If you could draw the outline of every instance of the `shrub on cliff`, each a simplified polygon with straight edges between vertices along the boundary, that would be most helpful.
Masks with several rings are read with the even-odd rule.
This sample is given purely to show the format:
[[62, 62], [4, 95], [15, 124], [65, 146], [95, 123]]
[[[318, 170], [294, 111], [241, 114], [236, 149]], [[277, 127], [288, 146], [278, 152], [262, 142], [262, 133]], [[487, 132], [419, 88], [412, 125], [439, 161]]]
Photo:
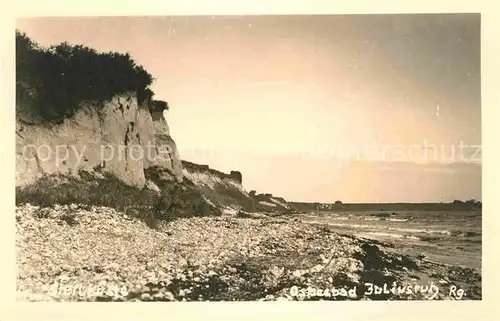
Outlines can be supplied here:
[[159, 221], [169, 221], [179, 217], [203, 216], [220, 215], [220, 211], [206, 201], [199, 192], [176, 183], [163, 182], [160, 195], [156, 192], [148, 189], [129, 186], [111, 174], [103, 172], [104, 178], [97, 178], [94, 174], [81, 170], [78, 177], [59, 175], [49, 175], [38, 180], [33, 184], [22, 188], [16, 187], [16, 206], [28, 203], [42, 207], [50, 207], [57, 204], [62, 205], [78, 204], [102, 206], [110, 207], [145, 221], [151, 227], [156, 227]]
[[194, 189], [188, 188], [179, 184], [173, 184], [168, 186], [164, 186], [161, 192], [161, 194], [157, 202], [154, 206], [154, 215], [160, 220], [170, 221], [176, 218], [181, 217], [204, 216], [215, 216], [220, 215], [220, 211], [214, 206], [208, 203], [203, 197], [201, 193]]
[[154, 206], [154, 215], [159, 219], [168, 221], [178, 217], [203, 216], [220, 215], [220, 210], [208, 202], [194, 184], [185, 179], [181, 184], [174, 181], [171, 173], [167, 169], [156, 167], [150, 167], [144, 171], [147, 179], [155, 183], [161, 190], [160, 195]]
[[[46, 176], [38, 180], [33, 184], [23, 188], [19, 187], [16, 188], [16, 206], [27, 203], [44, 207], [50, 207], [56, 204], [61, 205], [80, 204], [102, 206], [113, 208], [135, 216], [144, 221], [152, 228], [156, 225], [155, 219], [152, 215], [151, 207], [157, 201], [158, 197], [157, 193], [146, 188], [140, 189], [126, 184], [112, 175], [107, 173], [103, 173], [105, 179], [98, 179], [93, 175], [84, 171], [80, 171], [80, 178], [70, 176], [56, 175], [52, 175]], [[130, 209], [138, 209], [134, 211], [130, 211]]]
[[150, 113], [151, 112], [153, 112], [167, 110], [169, 109], [168, 103], [164, 101], [160, 100], [151, 100], [149, 106]]
[[71, 45], [66, 42], [47, 48], [42, 48], [23, 33], [17, 30], [16, 35], [16, 95], [18, 103], [34, 110], [37, 115], [50, 122], [60, 122], [66, 117], [71, 117], [82, 101], [93, 101], [104, 102], [116, 95], [128, 92], [135, 92], [140, 104], [151, 101], [154, 94], [150, 88], [153, 78], [142, 66], [137, 64], [128, 53], [124, 54], [115, 52], [99, 53], [94, 49], [80, 45]]

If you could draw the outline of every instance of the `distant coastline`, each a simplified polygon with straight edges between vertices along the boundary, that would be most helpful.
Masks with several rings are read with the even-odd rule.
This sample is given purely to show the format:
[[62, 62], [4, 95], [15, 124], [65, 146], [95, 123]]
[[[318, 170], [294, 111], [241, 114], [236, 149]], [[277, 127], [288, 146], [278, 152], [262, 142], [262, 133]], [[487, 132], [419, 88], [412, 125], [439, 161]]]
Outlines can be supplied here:
[[433, 211], [446, 211], [481, 210], [482, 206], [481, 202], [473, 203], [462, 202], [460, 203], [406, 203], [402, 202], [392, 203], [347, 203], [337, 204], [310, 202], [288, 202], [291, 207], [300, 211], [320, 210], [357, 211], [399, 211], [403, 210], [408, 211], [426, 211], [424, 210]]

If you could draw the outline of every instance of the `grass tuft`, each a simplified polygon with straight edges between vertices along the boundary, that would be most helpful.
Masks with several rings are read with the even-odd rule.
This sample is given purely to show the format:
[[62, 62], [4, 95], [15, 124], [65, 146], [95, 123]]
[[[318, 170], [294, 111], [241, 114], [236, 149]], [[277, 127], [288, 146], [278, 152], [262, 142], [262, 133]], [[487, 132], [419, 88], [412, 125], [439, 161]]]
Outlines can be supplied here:
[[[206, 202], [201, 193], [178, 183], [165, 181], [155, 182], [161, 189], [161, 193], [145, 188], [139, 188], [125, 184], [114, 176], [108, 173], [103, 173], [104, 179], [96, 178], [91, 172], [81, 171], [79, 177], [71, 177], [59, 175], [50, 175], [42, 178], [31, 185], [21, 188], [16, 188], [16, 206], [28, 203], [42, 207], [51, 207], [57, 204], [62, 205], [78, 204], [110, 207], [146, 222], [152, 228], [157, 228], [159, 221], [169, 221], [182, 217], [220, 215], [220, 211]], [[66, 220], [70, 225], [74, 222], [69, 215]]]

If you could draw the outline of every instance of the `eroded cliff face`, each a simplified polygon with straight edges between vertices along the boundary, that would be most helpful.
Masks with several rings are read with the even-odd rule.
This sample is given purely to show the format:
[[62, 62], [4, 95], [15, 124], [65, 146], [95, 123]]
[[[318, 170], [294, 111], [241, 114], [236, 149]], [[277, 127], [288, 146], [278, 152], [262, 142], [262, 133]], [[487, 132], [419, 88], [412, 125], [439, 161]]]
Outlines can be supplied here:
[[242, 179], [241, 172], [237, 178], [232, 177], [236, 175], [227, 174], [211, 168], [207, 165], [196, 164], [188, 161], [182, 161], [183, 172], [186, 185], [192, 184], [203, 194], [206, 199], [216, 206], [221, 207], [229, 207], [237, 209], [253, 210], [253, 203], [251, 198], [241, 183]]
[[160, 167], [169, 172], [173, 180], [180, 182], [183, 177], [182, 166], [175, 142], [170, 136], [168, 126], [162, 112], [151, 114], [148, 109], [138, 106], [135, 94], [124, 94], [113, 98], [100, 106], [96, 103], [87, 103], [72, 117], [59, 124], [50, 126], [42, 123], [38, 123], [31, 117], [18, 111], [16, 125], [16, 186], [27, 186], [47, 174], [76, 174], [80, 170], [102, 170], [110, 173], [126, 183], [141, 188], [146, 182], [144, 170], [152, 166]]
[[241, 172], [232, 170], [229, 174], [210, 168], [208, 165], [202, 165], [182, 160], [182, 167], [186, 184], [192, 184], [213, 204], [220, 207], [253, 212], [256, 211], [270, 212], [291, 210], [286, 200], [268, 193], [266, 194], [258, 194], [254, 191], [248, 193], [242, 185], [243, 178]]

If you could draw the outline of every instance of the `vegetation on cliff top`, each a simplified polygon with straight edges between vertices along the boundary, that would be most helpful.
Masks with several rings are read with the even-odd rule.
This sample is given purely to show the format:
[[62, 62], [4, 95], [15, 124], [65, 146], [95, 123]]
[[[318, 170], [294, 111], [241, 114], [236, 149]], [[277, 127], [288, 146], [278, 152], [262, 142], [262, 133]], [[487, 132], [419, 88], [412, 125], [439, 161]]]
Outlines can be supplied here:
[[40, 46], [25, 34], [16, 29], [16, 95], [17, 103], [32, 110], [46, 121], [53, 123], [57, 123], [74, 114], [82, 101], [94, 101], [103, 102], [110, 99], [114, 96], [128, 92], [136, 92], [140, 106], [146, 104], [150, 110], [167, 109], [168, 105], [163, 101], [152, 100], [154, 93], [149, 87], [153, 81], [153, 77], [140, 65], [135, 62], [128, 53], [124, 54], [115, 52], [99, 53], [94, 49], [81, 45], [71, 45], [66, 42], [46, 48]]

